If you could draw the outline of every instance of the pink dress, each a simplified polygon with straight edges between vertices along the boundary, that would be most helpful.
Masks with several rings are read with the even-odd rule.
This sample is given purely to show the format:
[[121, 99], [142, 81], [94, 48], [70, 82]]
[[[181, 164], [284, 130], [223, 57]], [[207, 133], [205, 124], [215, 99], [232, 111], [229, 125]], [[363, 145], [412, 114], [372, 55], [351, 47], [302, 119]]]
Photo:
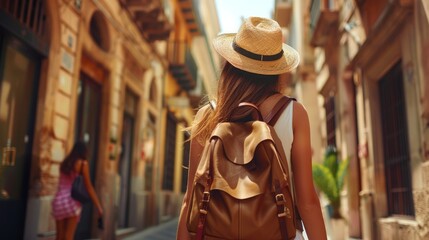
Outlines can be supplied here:
[[60, 174], [60, 178], [57, 192], [52, 202], [53, 215], [56, 220], [60, 220], [71, 217], [80, 216], [81, 211], [82, 207], [80, 202], [74, 200], [71, 196], [71, 190], [72, 184], [74, 180], [78, 175], [77, 173], [73, 172], [68, 175], [63, 173]]

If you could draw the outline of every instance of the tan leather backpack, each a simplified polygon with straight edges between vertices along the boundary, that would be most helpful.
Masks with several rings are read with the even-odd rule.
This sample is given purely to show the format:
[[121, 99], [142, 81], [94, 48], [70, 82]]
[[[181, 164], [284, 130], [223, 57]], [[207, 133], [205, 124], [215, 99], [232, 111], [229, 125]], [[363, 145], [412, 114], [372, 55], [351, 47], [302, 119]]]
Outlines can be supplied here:
[[265, 111], [264, 119], [257, 106], [247, 103], [241, 103], [234, 113], [230, 122], [219, 123], [213, 131], [203, 150], [194, 181], [187, 221], [188, 230], [192, 239], [244, 239], [248, 240], [275, 239], [294, 239], [298, 224], [295, 211], [290, 183], [288, 166], [281, 142], [272, 126], [289, 103], [291, 99], [283, 96], [269, 99], [271, 103], [267, 103], [269, 111]]

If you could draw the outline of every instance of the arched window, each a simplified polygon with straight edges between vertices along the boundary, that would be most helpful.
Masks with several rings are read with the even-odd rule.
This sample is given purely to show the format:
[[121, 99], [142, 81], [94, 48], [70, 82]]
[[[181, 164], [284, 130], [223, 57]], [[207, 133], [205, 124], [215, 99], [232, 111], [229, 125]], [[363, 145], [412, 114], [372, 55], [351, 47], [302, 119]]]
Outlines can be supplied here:
[[108, 52], [110, 47], [110, 38], [109, 40], [107, 25], [105, 19], [103, 15], [100, 11], [96, 11], [92, 16], [90, 22], [90, 34], [93, 40], [101, 50]]

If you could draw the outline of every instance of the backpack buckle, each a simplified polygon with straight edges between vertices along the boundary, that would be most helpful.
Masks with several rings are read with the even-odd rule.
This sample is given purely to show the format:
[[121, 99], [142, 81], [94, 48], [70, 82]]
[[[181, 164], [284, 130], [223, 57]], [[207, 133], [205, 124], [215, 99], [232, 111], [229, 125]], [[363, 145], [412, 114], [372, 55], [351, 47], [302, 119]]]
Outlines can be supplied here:
[[280, 194], [276, 194], [275, 198], [277, 206], [278, 205], [282, 205], [286, 203], [284, 196], [281, 192]]
[[285, 211], [287, 218], [291, 218], [292, 217], [290, 212], [289, 208], [285, 206]]
[[202, 198], [202, 202], [209, 202], [210, 200], [210, 192], [206, 191], [204, 191], [203, 194]]
[[290, 213], [289, 207], [288, 209], [285, 205], [284, 207], [283, 210], [284, 211], [277, 214], [279, 218], [285, 217], [290, 218], [292, 217]]

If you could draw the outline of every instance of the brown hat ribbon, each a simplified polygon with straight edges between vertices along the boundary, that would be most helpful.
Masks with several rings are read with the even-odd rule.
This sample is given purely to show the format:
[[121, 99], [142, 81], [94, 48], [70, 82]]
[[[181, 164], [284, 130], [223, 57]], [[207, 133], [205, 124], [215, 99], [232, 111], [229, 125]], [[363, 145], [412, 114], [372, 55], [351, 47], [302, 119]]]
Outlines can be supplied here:
[[232, 41], [232, 46], [235, 51], [240, 54], [244, 56], [255, 60], [264, 61], [274, 61], [280, 59], [283, 55], [283, 48], [279, 53], [272, 55], [262, 55], [253, 53], [237, 45], [237, 44], [234, 39], [233, 43]]

